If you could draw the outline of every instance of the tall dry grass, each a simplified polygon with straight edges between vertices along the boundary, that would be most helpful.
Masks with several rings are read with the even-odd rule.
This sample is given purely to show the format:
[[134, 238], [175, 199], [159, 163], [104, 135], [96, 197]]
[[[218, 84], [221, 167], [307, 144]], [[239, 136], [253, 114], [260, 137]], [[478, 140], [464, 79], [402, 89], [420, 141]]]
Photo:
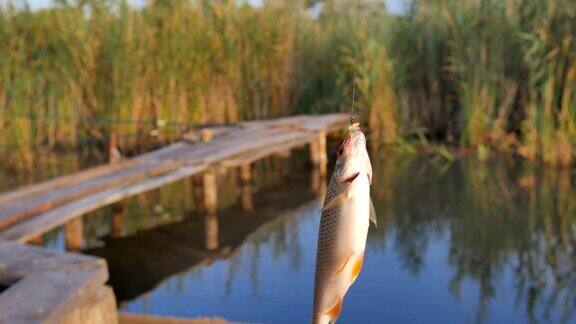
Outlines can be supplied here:
[[17, 148], [33, 145], [53, 145], [59, 142], [75, 145], [87, 138], [105, 142], [111, 134], [143, 134], [152, 130], [197, 123], [233, 123], [242, 119], [275, 117], [292, 113], [298, 64], [295, 30], [298, 7], [288, 4], [266, 4], [258, 8], [227, 1], [151, 1], [143, 8], [134, 8], [124, 0], [112, 1], [91, 0], [61, 2], [53, 8], [35, 11], [11, 3], [0, 5], [0, 136], [2, 144], [16, 144]]
[[408, 113], [414, 125], [424, 130], [428, 137], [446, 141], [457, 140], [460, 146], [474, 148], [481, 156], [490, 151], [508, 151], [553, 165], [572, 165], [575, 157], [574, 142], [576, 114], [574, 71], [576, 59], [576, 3], [568, 0], [551, 1], [537, 0], [506, 0], [445, 1], [428, 0], [413, 2], [409, 13], [390, 25], [392, 40], [389, 46], [396, 73], [395, 83], [401, 105], [400, 110]]
[[[11, 2], [0, 6], [0, 136], [3, 155], [16, 160], [27, 152], [25, 147], [48, 146], [63, 142], [81, 146], [87, 139], [103, 143], [113, 134], [137, 135], [120, 143], [128, 147], [150, 131], [163, 133], [197, 123], [224, 123], [302, 113], [350, 111], [352, 86], [355, 82], [358, 96], [353, 105], [370, 127], [373, 139], [389, 144], [441, 142], [472, 149], [482, 158], [493, 152], [513, 152], [527, 158], [541, 160], [552, 165], [573, 165], [576, 128], [576, 4], [569, 0], [548, 1], [536, 0], [412, 1], [406, 14], [390, 16], [381, 0], [265, 1], [258, 7], [243, 1], [156, 0], [139, 9], [122, 0], [68, 0], [46, 10], [32, 11]], [[361, 9], [359, 22], [355, 12], [359, 3]], [[355, 52], [356, 40], [359, 44], [358, 61]], [[8, 143], [20, 153], [6, 149]]]

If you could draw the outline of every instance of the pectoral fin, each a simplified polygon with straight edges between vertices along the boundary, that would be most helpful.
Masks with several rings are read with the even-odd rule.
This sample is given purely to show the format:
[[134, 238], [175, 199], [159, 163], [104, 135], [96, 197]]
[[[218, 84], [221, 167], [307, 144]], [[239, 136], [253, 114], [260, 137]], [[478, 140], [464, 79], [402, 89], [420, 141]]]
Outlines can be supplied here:
[[374, 205], [372, 201], [372, 199], [370, 199], [370, 207], [369, 216], [370, 220], [374, 223], [375, 227], [377, 227], [377, 220], [376, 211]]
[[344, 261], [340, 266], [334, 273], [331, 280], [334, 280], [342, 275], [342, 273], [346, 271], [351, 277], [350, 279], [353, 281], [357, 278], [358, 274], [359, 274], [363, 264], [363, 255], [360, 255], [353, 252], [350, 252], [344, 260]]
[[333, 274], [331, 280], [335, 279], [336, 278], [342, 273], [346, 266], [350, 261], [351, 258], [354, 253], [352, 252], [350, 252], [344, 260], [339, 267]]
[[321, 212], [325, 210], [341, 206], [342, 205], [343, 205], [346, 200], [347, 195], [343, 192], [339, 194], [331, 199], [330, 201], [326, 202], [321, 211]]

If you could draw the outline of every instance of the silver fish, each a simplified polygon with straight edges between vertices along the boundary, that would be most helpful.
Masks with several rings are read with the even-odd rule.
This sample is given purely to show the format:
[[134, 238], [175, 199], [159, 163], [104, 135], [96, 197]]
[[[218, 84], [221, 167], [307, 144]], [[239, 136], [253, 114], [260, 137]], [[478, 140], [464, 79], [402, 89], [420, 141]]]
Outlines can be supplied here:
[[337, 162], [329, 184], [322, 211], [317, 247], [313, 317], [313, 323], [335, 323], [340, 313], [344, 296], [359, 274], [363, 264], [366, 240], [370, 219], [376, 224], [376, 219], [373, 206], [370, 197], [370, 186], [372, 178], [372, 169], [366, 146], [366, 138], [356, 123], [349, 127], [349, 133], [337, 153]]

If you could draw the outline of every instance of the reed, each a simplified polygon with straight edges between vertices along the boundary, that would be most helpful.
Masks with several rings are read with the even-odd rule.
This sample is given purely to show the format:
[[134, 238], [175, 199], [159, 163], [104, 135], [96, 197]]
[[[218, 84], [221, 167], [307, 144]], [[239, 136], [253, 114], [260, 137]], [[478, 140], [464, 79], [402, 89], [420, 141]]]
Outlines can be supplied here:
[[532, 159], [539, 159], [548, 164], [570, 166], [573, 162], [575, 106], [574, 95], [574, 65], [576, 54], [574, 39], [576, 31], [576, 6], [573, 1], [484, 0], [472, 1], [430, 1], [414, 1], [408, 14], [390, 25], [392, 37], [389, 47], [394, 64], [395, 80], [401, 111], [408, 112], [413, 125], [421, 128], [428, 137], [446, 141], [458, 140], [459, 146], [475, 148], [481, 157], [489, 151], [508, 151]]
[[[349, 111], [352, 104], [370, 127], [373, 139], [391, 145], [442, 143], [472, 149], [483, 159], [493, 152], [510, 152], [553, 165], [572, 165], [575, 157], [576, 125], [576, 4], [569, 0], [548, 1], [536, 0], [412, 1], [405, 15], [391, 16], [380, 0], [343, 0], [321, 1], [321, 11], [309, 1], [264, 1], [260, 7], [241, 1], [150, 0], [145, 7], [132, 7], [124, 0], [61, 0], [51, 9], [32, 11], [12, 0], [0, 6], [0, 153], [12, 160], [34, 161], [33, 147], [63, 144], [78, 146], [90, 141], [104, 143], [114, 134], [121, 134], [121, 146], [130, 148], [151, 132], [165, 134], [199, 123], [225, 123], [300, 113]], [[352, 83], [356, 83], [357, 101], [351, 102]], [[356, 40], [359, 44], [358, 60], [354, 60]], [[356, 18], [357, 3], [361, 8], [359, 24]]]
[[0, 57], [0, 123], [1, 144], [34, 145], [53, 145], [59, 141], [75, 145], [88, 137], [103, 142], [113, 133], [126, 134], [144, 134], [153, 130], [166, 130], [168, 126], [204, 123], [232, 123], [242, 119], [273, 117], [291, 113], [296, 69], [295, 17], [293, 6], [266, 4], [259, 8], [228, 2], [192, 1], [150, 1], [145, 8], [133, 8], [125, 0], [113, 1], [90, 0], [86, 1], [61, 1], [53, 8], [37, 11], [30, 11], [13, 3], [0, 6]]

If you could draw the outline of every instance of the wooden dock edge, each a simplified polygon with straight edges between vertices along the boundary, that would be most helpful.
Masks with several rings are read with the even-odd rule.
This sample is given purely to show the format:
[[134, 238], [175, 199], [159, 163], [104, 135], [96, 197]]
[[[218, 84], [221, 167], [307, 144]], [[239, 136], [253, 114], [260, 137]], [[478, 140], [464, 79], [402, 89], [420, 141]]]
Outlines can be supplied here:
[[185, 318], [176, 317], [168, 316], [158, 316], [154, 315], [140, 314], [120, 312], [119, 317], [119, 324], [224, 324], [239, 323], [237, 322], [231, 322], [225, 319], [218, 317], [207, 317]]
[[[239, 168], [243, 173], [238, 185], [242, 194], [241, 199], [244, 211], [249, 211], [253, 209], [250, 167], [255, 161], [271, 156], [287, 156], [292, 149], [309, 145], [313, 179], [311, 186], [318, 192], [322, 192], [322, 181], [315, 179], [327, 177], [326, 137], [331, 133], [342, 129], [348, 118], [346, 114], [328, 114], [316, 116], [294, 116], [262, 121], [243, 122], [236, 126], [220, 127], [214, 132], [228, 137], [215, 144], [218, 139], [199, 143], [196, 149], [185, 142], [179, 142], [123, 162], [87, 170], [68, 176], [0, 195], [0, 240], [13, 241], [21, 243], [33, 242], [40, 243], [42, 235], [61, 226], [65, 227], [65, 242], [68, 250], [77, 251], [83, 249], [83, 215], [108, 205], [114, 205], [116, 210], [122, 211], [122, 200], [176, 181], [198, 175], [211, 180], [209, 173], [215, 169]], [[215, 186], [210, 187], [211, 181], [206, 181], [203, 197], [211, 200], [202, 202], [203, 207], [213, 215], [217, 195]], [[121, 216], [113, 218], [114, 234], [122, 233]], [[63, 190], [62, 197], [53, 197], [53, 191]], [[244, 134], [239, 138], [231, 133], [234, 127], [237, 133]], [[207, 241], [207, 246], [214, 248], [218, 243]], [[35, 201], [29, 209], [22, 207]], [[219, 151], [212, 145], [219, 145]]]
[[115, 297], [111, 288], [106, 285], [108, 274], [106, 261], [102, 259], [73, 253], [61, 253], [42, 248], [1, 241], [0, 246], [0, 285], [7, 287], [0, 295], [0, 323], [118, 323], [118, 317]]
[[[72, 253], [57, 252], [18, 243], [31, 241], [50, 230], [62, 225], [66, 226], [66, 242], [69, 249], [80, 249], [82, 245], [82, 215], [101, 207], [116, 203], [126, 198], [196, 174], [202, 176], [203, 210], [216, 220], [217, 199], [215, 175], [215, 168], [238, 168], [242, 171], [239, 183], [243, 190], [242, 205], [245, 210], [252, 210], [251, 164], [257, 160], [272, 155], [286, 156], [291, 149], [309, 145], [313, 172], [321, 177], [326, 177], [326, 135], [341, 128], [344, 121], [342, 113], [318, 117], [324, 120], [322, 128], [303, 115], [260, 122], [262, 128], [278, 128], [270, 133], [276, 137], [258, 138], [259, 134], [251, 135], [248, 147], [242, 153], [234, 146], [239, 141], [233, 138], [225, 146], [225, 153], [215, 154], [210, 161], [198, 160], [186, 152], [180, 153], [173, 161], [163, 154], [182, 148], [186, 143], [179, 143], [136, 158], [119, 166], [111, 165], [97, 168], [66, 177], [35, 186], [30, 186], [13, 193], [0, 196], [0, 204], [47, 192], [70, 182], [75, 184], [97, 177], [99, 182], [92, 188], [85, 188], [49, 206], [41, 204], [30, 212], [34, 217], [24, 213], [14, 215], [27, 218], [0, 230], [0, 323], [119, 323], [230, 323], [220, 318], [179, 319], [130, 314], [118, 314], [114, 292], [106, 284], [108, 277], [107, 263], [103, 259]], [[115, 177], [114, 172], [142, 163], [155, 163], [159, 165], [166, 158], [169, 169], [151, 174], [147, 166], [133, 175], [109, 182], [104, 180]], [[218, 243], [217, 221], [213, 239], [207, 243], [207, 248], [216, 248]], [[283, 134], [281, 128], [301, 130], [299, 134]], [[243, 127], [255, 127], [255, 122], [246, 122]], [[319, 187], [318, 180], [314, 175], [313, 188]], [[266, 142], [269, 147], [264, 147], [258, 141]], [[147, 178], [141, 179], [144, 171]], [[46, 206], [51, 207], [43, 212]]]

